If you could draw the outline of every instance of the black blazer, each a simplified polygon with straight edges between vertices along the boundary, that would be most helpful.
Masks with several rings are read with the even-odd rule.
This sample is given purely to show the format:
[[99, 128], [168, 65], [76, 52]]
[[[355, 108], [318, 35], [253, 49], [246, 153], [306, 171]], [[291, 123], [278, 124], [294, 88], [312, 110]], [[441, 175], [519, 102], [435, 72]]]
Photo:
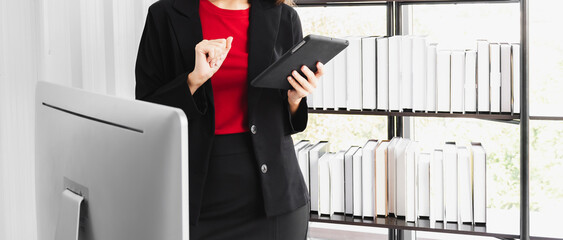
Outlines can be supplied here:
[[[139, 48], [136, 65], [136, 99], [181, 108], [188, 117], [190, 220], [191, 224], [196, 224], [198, 219], [211, 149], [214, 137], [214, 105], [211, 81], [207, 81], [192, 95], [187, 84], [187, 74], [194, 70], [195, 58], [195, 45], [203, 39], [198, 7], [200, 0], [161, 0], [150, 6]], [[256, 88], [248, 84], [248, 126], [252, 131], [252, 139], [257, 162], [256, 171], [260, 172], [266, 215], [273, 216], [289, 212], [306, 204], [310, 199], [298, 165], [291, 135], [306, 128], [308, 115], [306, 100], [303, 98], [296, 114], [292, 117], [289, 110], [286, 91]], [[263, 0], [250, 0], [250, 18], [248, 42], [249, 46], [248, 69], [248, 83], [252, 79], [302, 39], [301, 23], [295, 10], [284, 4], [279, 5]], [[267, 168], [266, 173], [262, 172], [264, 163]], [[284, 81], [286, 77], [281, 77], [280, 81]]]

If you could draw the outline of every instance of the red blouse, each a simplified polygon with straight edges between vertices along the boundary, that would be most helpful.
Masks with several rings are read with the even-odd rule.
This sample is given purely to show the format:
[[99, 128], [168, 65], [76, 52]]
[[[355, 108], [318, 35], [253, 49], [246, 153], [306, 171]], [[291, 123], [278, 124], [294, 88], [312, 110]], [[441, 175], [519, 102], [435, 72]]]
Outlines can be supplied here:
[[222, 38], [226, 39], [227, 37], [232, 36], [233, 40], [231, 48], [221, 67], [211, 78], [213, 89], [215, 113], [215, 135], [239, 133], [248, 131], [248, 124], [247, 83], [248, 55], [247, 37], [249, 22], [249, 9], [239, 10], [230, 10], [219, 8], [207, 0], [200, 0], [199, 11], [202, 28], [203, 38], [209, 40]]

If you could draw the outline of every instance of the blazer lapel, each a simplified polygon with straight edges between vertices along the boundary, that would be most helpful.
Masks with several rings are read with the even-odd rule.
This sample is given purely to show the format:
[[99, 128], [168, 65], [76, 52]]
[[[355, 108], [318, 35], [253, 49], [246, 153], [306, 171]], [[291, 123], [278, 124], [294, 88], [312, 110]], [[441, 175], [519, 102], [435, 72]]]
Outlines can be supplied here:
[[184, 62], [186, 66], [194, 61], [195, 47], [203, 38], [201, 23], [199, 16], [199, 0], [175, 0], [173, 5], [174, 9], [180, 14], [170, 14], [171, 23], [181, 51]]
[[[184, 68], [191, 70], [195, 64], [195, 46], [203, 40], [203, 36], [200, 17], [199, 16], [199, 0], [175, 0], [173, 4], [174, 9], [179, 13], [170, 15], [171, 20], [171, 24], [177, 40], [184, 64]], [[206, 95], [210, 102], [212, 107], [214, 106], [213, 99], [213, 89], [212, 91], [211, 81], [207, 81], [203, 86]]]
[[278, 32], [281, 14], [281, 8], [270, 1], [258, 0], [250, 0], [251, 5], [250, 9], [249, 32], [248, 43], [249, 47], [248, 66], [248, 96], [249, 114], [253, 114], [257, 102], [262, 91], [262, 88], [256, 88], [250, 85], [250, 81], [251, 81], [272, 63], [272, 55]]

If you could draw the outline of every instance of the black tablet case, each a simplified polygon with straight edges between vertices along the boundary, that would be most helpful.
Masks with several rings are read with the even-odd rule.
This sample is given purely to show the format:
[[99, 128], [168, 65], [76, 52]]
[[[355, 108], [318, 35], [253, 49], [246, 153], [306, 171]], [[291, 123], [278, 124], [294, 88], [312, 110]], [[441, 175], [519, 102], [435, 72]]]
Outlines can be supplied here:
[[305, 65], [314, 72], [317, 72], [316, 63], [319, 62], [325, 64], [346, 48], [349, 44], [347, 40], [316, 35], [311, 34], [307, 36], [299, 43], [294, 46], [279, 59], [271, 65], [255, 78], [251, 82], [252, 86], [264, 88], [285, 89], [294, 89], [287, 80], [287, 76], [290, 76], [293, 70], [297, 70], [302, 76], [306, 77], [300, 70], [301, 66]]

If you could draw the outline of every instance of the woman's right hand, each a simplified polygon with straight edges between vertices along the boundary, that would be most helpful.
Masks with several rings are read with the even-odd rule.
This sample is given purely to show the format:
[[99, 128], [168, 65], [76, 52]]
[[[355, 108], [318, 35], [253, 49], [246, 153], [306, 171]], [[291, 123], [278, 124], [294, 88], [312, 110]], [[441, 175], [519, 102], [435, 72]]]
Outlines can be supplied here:
[[192, 94], [202, 85], [215, 74], [222, 64], [231, 48], [233, 37], [229, 37], [225, 39], [203, 40], [195, 46], [195, 66], [193, 71], [188, 76], [188, 85]]

